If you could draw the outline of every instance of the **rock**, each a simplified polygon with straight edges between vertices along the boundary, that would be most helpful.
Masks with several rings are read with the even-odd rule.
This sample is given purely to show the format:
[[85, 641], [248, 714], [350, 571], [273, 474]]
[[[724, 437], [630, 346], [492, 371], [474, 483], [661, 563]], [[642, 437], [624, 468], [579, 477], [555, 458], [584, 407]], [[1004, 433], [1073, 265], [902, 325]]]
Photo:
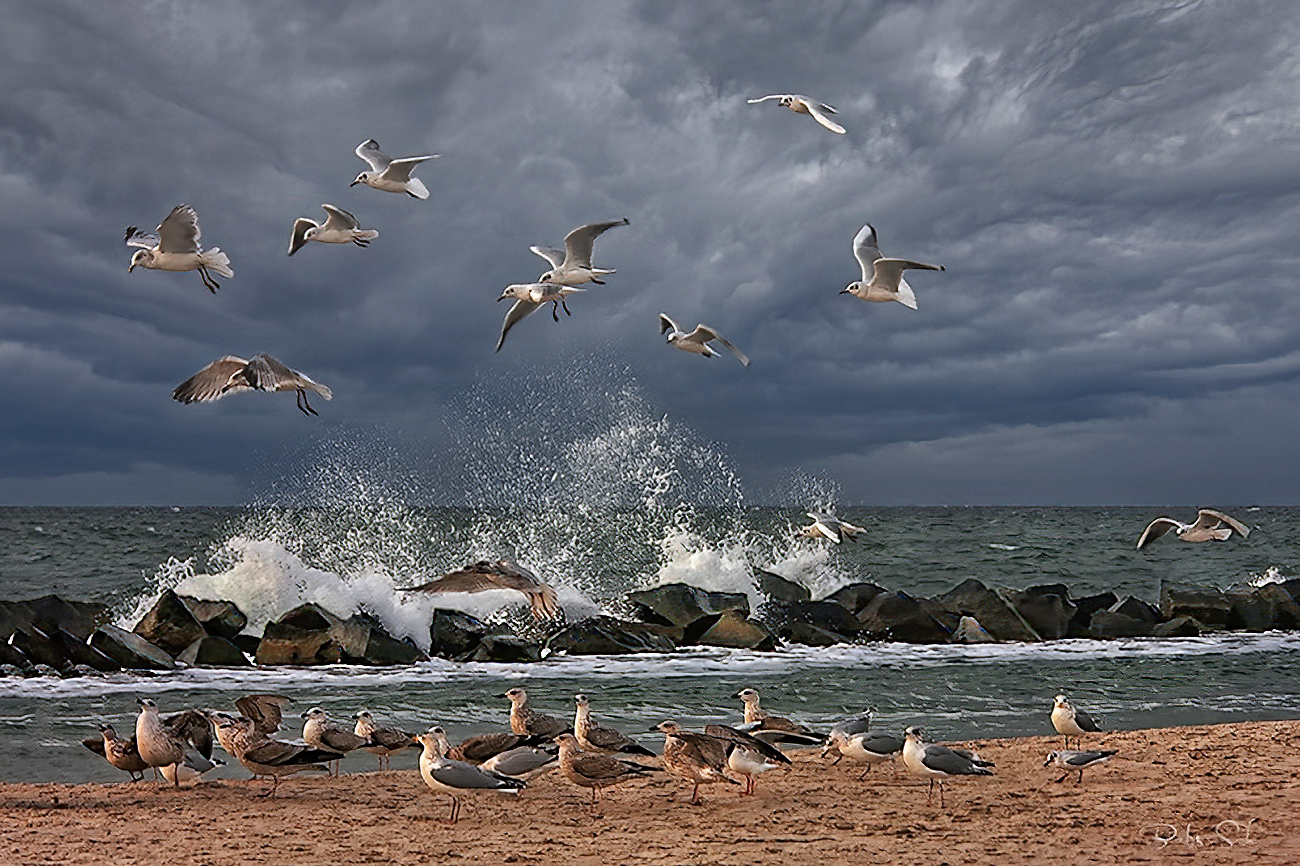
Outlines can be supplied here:
[[334, 663], [341, 659], [341, 650], [333, 642], [329, 629], [342, 623], [341, 619], [318, 605], [309, 603], [298, 606], [267, 625], [257, 648], [255, 660], [258, 665], [296, 664], [303, 665]]
[[243, 653], [251, 658], [256, 656], [257, 650], [261, 640], [261, 636], [241, 633], [228, 639], [240, 649]]
[[1149, 624], [1154, 625], [1164, 620], [1160, 613], [1159, 609], [1149, 603], [1129, 594], [1125, 599], [1109, 608], [1111, 612], [1117, 613]]
[[831, 646], [848, 642], [844, 636], [835, 632], [820, 628], [810, 623], [796, 620], [789, 623], [786, 628], [782, 629], [778, 633], [782, 640], [791, 643], [814, 647]]
[[918, 599], [901, 592], [885, 592], [878, 595], [858, 617], [865, 631], [874, 639], [916, 643], [942, 643], [948, 641], [951, 631], [932, 615]]
[[[796, 626], [807, 626], [817, 631], [828, 633], [836, 637], [831, 643], [842, 643], [856, 638], [862, 632], [862, 626], [858, 619], [843, 606], [829, 601], [788, 603], [772, 602], [765, 603], [760, 609], [757, 618], [779, 638], [807, 644], [807, 642], [791, 636]], [[815, 632], [800, 629], [806, 636], [814, 636]], [[820, 643], [807, 645], [826, 645]]]
[[755, 580], [760, 591], [770, 599], [789, 603], [806, 602], [811, 599], [811, 593], [807, 588], [780, 575], [763, 569], [755, 569]]
[[122, 666], [116, 661], [92, 646], [86, 641], [62, 629], [58, 629], [50, 637], [59, 647], [68, 661], [79, 667], [84, 666], [99, 672], [112, 672], [120, 670]]
[[208, 635], [230, 639], [239, 634], [247, 626], [248, 618], [233, 602], [221, 600], [204, 600], [189, 596], [178, 596]]
[[48, 665], [59, 670], [70, 661], [56, 643], [34, 626], [18, 628], [11, 637], [12, 646], [19, 651], [33, 663]]
[[975, 618], [963, 614], [951, 638], [951, 642], [967, 644], [994, 643], [996, 639], [987, 631], [981, 625]]
[[472, 615], [455, 610], [443, 609], [434, 609], [430, 625], [430, 655], [453, 659], [459, 659], [471, 655], [479, 645], [484, 637], [495, 631]]
[[625, 597], [631, 602], [633, 615], [640, 621], [661, 625], [685, 627], [706, 616], [730, 610], [739, 611], [744, 618], [750, 614], [749, 601], [744, 593], [711, 592], [682, 583], [671, 583], [650, 589], [631, 592]]
[[1160, 587], [1160, 610], [1164, 620], [1168, 620], [1183, 616], [1193, 617], [1205, 626], [1228, 627], [1232, 606], [1221, 590], [1215, 587], [1192, 586], [1162, 579]]
[[881, 587], [871, 583], [860, 582], [847, 585], [828, 596], [825, 600], [839, 604], [847, 609], [856, 616], [878, 595], [886, 591]]
[[541, 648], [536, 644], [523, 638], [511, 635], [497, 635], [489, 634], [484, 637], [474, 651], [470, 659], [477, 662], [522, 663], [539, 661], [541, 657]]
[[1233, 586], [1223, 593], [1231, 606], [1228, 627], [1258, 632], [1276, 628], [1281, 629], [1296, 629], [1300, 622], [1300, 607], [1281, 584], [1269, 583], [1258, 587], [1246, 586]]
[[110, 624], [101, 626], [90, 636], [90, 645], [118, 663], [122, 668], [130, 670], [171, 670], [177, 667], [170, 655], [137, 635]]
[[770, 651], [776, 649], [776, 637], [761, 624], [740, 615], [738, 611], [731, 610], [721, 614], [716, 621], [696, 642], [701, 645], [746, 649], [758, 651]]
[[1094, 638], [1104, 639], [1150, 636], [1156, 624], [1112, 610], [1101, 610], [1094, 613], [1091, 618], [1089, 631]]
[[190, 665], [214, 667], [248, 667], [252, 664], [242, 650], [228, 639], [210, 635], [197, 640], [177, 656], [177, 661]]
[[933, 600], [964, 617], [973, 617], [994, 640], [1036, 642], [1041, 638], [1015, 608], [995, 590], [990, 589], [977, 579], [970, 578]]
[[169, 589], [164, 589], [153, 606], [136, 625], [133, 630], [136, 634], [175, 657], [193, 643], [208, 633], [177, 594]]
[[86, 640], [96, 627], [108, 621], [111, 616], [108, 606], [100, 603], [67, 601], [53, 594], [24, 601], [0, 602], [0, 641], [7, 640], [18, 627], [35, 627], [48, 635], [60, 628], [82, 640]]
[[383, 666], [408, 665], [427, 657], [410, 638], [399, 639], [387, 633], [379, 621], [365, 614], [355, 614], [346, 621], [333, 626], [328, 630], [333, 642], [340, 650], [340, 661], [344, 663]]
[[675, 644], [665, 633], [664, 627], [616, 619], [612, 617], [602, 615], [582, 620], [567, 627], [547, 639], [546, 646], [551, 652], [575, 655], [606, 654], [621, 654], [647, 652], [669, 652], [675, 648]]
[[1031, 587], [1025, 590], [1008, 593], [1008, 601], [1043, 640], [1055, 640], [1066, 636], [1069, 624], [1077, 608], [1069, 599], [1068, 588], [1061, 584], [1051, 584]]
[[1291, 578], [1284, 581], [1280, 584], [1297, 603], [1300, 603], [1300, 578]]
[[1152, 636], [1160, 638], [1179, 637], [1192, 637], [1199, 636], [1202, 630], [1201, 625], [1193, 617], [1181, 616], [1156, 625], [1151, 630]]
[[1092, 615], [1097, 611], [1110, 608], [1118, 602], [1118, 597], [1112, 592], [1107, 592], [1074, 600], [1076, 610], [1067, 628], [1067, 637], [1090, 637], [1090, 624]]
[[5, 641], [0, 641], [0, 665], [9, 665], [20, 669], [32, 663], [22, 652]]

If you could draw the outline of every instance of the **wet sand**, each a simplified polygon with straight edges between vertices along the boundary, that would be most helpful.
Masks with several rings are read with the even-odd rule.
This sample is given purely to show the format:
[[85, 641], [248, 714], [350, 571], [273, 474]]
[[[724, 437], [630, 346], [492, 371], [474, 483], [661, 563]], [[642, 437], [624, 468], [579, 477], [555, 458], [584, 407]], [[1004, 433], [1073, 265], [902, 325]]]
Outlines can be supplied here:
[[632, 782], [606, 791], [604, 803], [593, 812], [586, 807], [588, 794], [554, 773], [536, 780], [518, 799], [486, 794], [468, 799], [459, 824], [445, 825], [450, 800], [427, 789], [415, 771], [361, 772], [335, 779], [305, 774], [283, 781], [276, 799], [260, 798], [264, 782], [224, 780], [178, 791], [158, 783], [0, 785], [0, 864], [230, 864], [593, 864], [915, 864], [957, 864], [1300, 863], [1300, 721], [1226, 724], [1112, 733], [1086, 741], [1083, 747], [1119, 749], [1111, 763], [1084, 773], [1082, 786], [1042, 763], [1061, 738], [1034, 737], [974, 742], [982, 756], [997, 762], [996, 776], [949, 781], [945, 809], [926, 800], [926, 781], [877, 767], [859, 782], [860, 765], [829, 766], [808, 750], [796, 755], [794, 770], [762, 775], [754, 797], [740, 797], [740, 786], [716, 785], [703, 789], [704, 805], [689, 806], [690, 787], [674, 778]]

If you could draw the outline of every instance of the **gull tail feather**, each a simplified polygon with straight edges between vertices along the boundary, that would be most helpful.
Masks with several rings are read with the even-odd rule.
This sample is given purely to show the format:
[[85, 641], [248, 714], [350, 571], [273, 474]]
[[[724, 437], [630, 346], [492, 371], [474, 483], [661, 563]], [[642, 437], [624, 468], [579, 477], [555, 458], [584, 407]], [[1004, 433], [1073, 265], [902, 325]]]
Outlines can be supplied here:
[[234, 273], [230, 266], [229, 258], [218, 248], [214, 247], [201, 254], [200, 263], [206, 268], [226, 277], [233, 277]]

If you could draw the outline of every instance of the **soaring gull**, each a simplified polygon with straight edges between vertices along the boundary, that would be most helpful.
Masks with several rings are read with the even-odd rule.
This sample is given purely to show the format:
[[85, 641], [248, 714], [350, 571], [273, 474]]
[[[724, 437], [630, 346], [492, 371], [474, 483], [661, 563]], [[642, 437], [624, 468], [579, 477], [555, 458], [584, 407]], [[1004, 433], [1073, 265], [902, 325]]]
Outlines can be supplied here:
[[291, 368], [269, 354], [260, 353], [247, 360], [231, 355], [224, 356], [209, 364], [177, 387], [172, 398], [185, 404], [218, 400], [231, 393], [253, 390], [270, 392], [285, 391], [297, 391], [297, 407], [305, 414], [319, 415], [308, 403], [306, 390], [314, 391], [328, 400], [332, 400], [332, 389]]
[[661, 334], [667, 334], [667, 343], [680, 350], [709, 357], [720, 357], [722, 356], [708, 344], [716, 340], [729, 349], [744, 366], [749, 367], [750, 359], [712, 328], [704, 324], [698, 324], [691, 333], [684, 332], [667, 314], [660, 312], [659, 317]]
[[132, 257], [128, 272], [139, 266], [144, 268], [179, 272], [197, 270], [205, 286], [214, 294], [221, 287], [207, 271], [211, 270], [226, 277], [234, 276], [227, 256], [217, 247], [204, 251], [200, 245], [201, 234], [196, 211], [186, 203], [174, 208], [153, 233], [145, 233], [133, 225], [126, 228], [125, 241], [127, 245], [141, 248]]
[[605, 285], [599, 277], [614, 273], [614, 269], [594, 268], [591, 263], [594, 240], [610, 228], [631, 224], [626, 217], [621, 220], [586, 224], [571, 231], [565, 238], [565, 250], [531, 245], [530, 250], [545, 259], [551, 264], [551, 268], [539, 277], [538, 282], [575, 286], [589, 282]]
[[816, 538], [824, 538], [836, 544], [840, 544], [843, 540], [854, 541], [857, 534], [864, 533], [865, 529], [848, 523], [829, 514], [808, 512], [807, 516], [813, 519], [813, 523], [800, 529], [798, 534], [803, 537]]
[[1193, 524], [1185, 524], [1168, 517], [1158, 517], [1145, 528], [1136, 545], [1139, 550], [1173, 530], [1180, 539], [1187, 542], [1224, 541], [1230, 538], [1234, 531], [1243, 538], [1249, 535], [1250, 529], [1239, 521], [1219, 511], [1210, 509], [1199, 509], [1198, 518]]
[[350, 213], [334, 205], [326, 203], [320, 206], [328, 213], [325, 223], [318, 223], [305, 217], [300, 217], [294, 221], [288, 253], [290, 257], [310, 241], [335, 244], [352, 243], [361, 247], [367, 247], [372, 240], [379, 236], [378, 230], [361, 230], [358, 220]]
[[913, 291], [903, 278], [903, 271], [910, 269], [945, 271], [945, 266], [917, 262], [903, 259], [883, 257], [877, 245], [876, 230], [869, 224], [865, 224], [854, 238], [853, 251], [862, 271], [861, 280], [850, 282], [840, 293], [849, 293], [865, 301], [876, 302], [896, 301], [912, 309], [917, 309], [917, 302]]
[[794, 94], [772, 94], [757, 98], [748, 99], [747, 104], [755, 104], [774, 99], [778, 101], [778, 105], [786, 107], [797, 113], [810, 115], [820, 124], [835, 133], [844, 134], [845, 129], [826, 115], [839, 113], [833, 107], [827, 104], [815, 101], [805, 96]]
[[559, 322], [557, 307], [562, 305], [567, 315], [571, 315], [567, 305], [567, 297], [572, 294], [583, 292], [587, 290], [551, 283], [514, 284], [506, 287], [497, 302], [513, 297], [515, 301], [504, 318], [496, 349], [499, 352], [508, 333], [514, 326], [547, 302], [551, 302], [553, 306], [553, 320]]
[[559, 615], [560, 611], [555, 590], [530, 571], [511, 560], [503, 559], [494, 562], [483, 560], [420, 585], [399, 589], [406, 592], [443, 593], [473, 593], [491, 590], [506, 589], [523, 593], [528, 600], [534, 618], [538, 620], [553, 618]]
[[384, 154], [375, 140], [367, 139], [355, 148], [356, 155], [371, 165], [372, 171], [362, 171], [350, 186], [360, 183], [376, 189], [396, 193], [405, 193], [419, 199], [425, 200], [429, 198], [429, 192], [421, 180], [412, 176], [412, 170], [425, 161], [438, 158], [439, 154], [406, 157], [395, 159]]

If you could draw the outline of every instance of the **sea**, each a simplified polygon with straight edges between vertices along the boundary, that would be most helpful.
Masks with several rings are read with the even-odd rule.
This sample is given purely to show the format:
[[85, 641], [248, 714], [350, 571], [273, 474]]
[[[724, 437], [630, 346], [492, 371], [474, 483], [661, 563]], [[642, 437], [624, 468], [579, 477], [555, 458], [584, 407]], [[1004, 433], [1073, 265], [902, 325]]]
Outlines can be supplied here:
[[[1249, 538], [1191, 545], [1169, 536], [1139, 552], [1134, 543], [1146, 524], [1160, 514], [1191, 521], [1200, 503], [1103, 507], [883, 507], [839, 505], [833, 480], [798, 476], [754, 503], [724, 449], [652, 410], [644, 397], [622, 382], [596, 398], [561, 400], [541, 431], [497, 410], [474, 419], [456, 452], [435, 454], [419, 465], [455, 466], [453, 474], [426, 475], [392, 439], [357, 430], [328, 430], [271, 469], [263, 492], [240, 507], [0, 508], [0, 599], [19, 600], [48, 594], [109, 604], [116, 622], [129, 629], [164, 589], [234, 601], [249, 617], [252, 634], [287, 609], [310, 600], [344, 616], [362, 609], [426, 647], [432, 607], [452, 607], [535, 636], [537, 628], [520, 598], [507, 592], [415, 597], [398, 590], [481, 558], [513, 557], [557, 587], [568, 620], [599, 612], [627, 616], [627, 592], [672, 582], [747, 594], [755, 610], [766, 600], [754, 580], [755, 568], [772, 571], [807, 587], [816, 599], [858, 580], [918, 595], [938, 594], [971, 577], [1003, 589], [1064, 582], [1076, 598], [1108, 590], [1157, 602], [1162, 579], [1225, 587], [1300, 576], [1300, 508], [1214, 502], [1252, 528]], [[0, 678], [0, 782], [114, 782], [126, 778], [80, 744], [106, 720], [128, 735], [133, 729], [137, 697], [153, 697], [164, 713], [191, 707], [230, 708], [242, 693], [273, 692], [292, 698], [294, 714], [318, 705], [340, 721], [367, 707], [380, 721], [417, 732], [439, 723], [455, 738], [508, 726], [506, 689], [524, 685], [536, 709], [569, 717], [575, 694], [586, 693], [597, 718], [656, 747], [650, 727], [669, 717], [688, 727], [740, 719], [739, 689], [756, 688], [766, 710], [821, 728], [870, 707], [876, 728], [893, 731], [920, 724], [934, 741], [1049, 734], [1052, 697], [1064, 692], [1111, 730], [1232, 721], [1300, 718], [1300, 633], [1212, 633], [1196, 638], [920, 646], [879, 642], [826, 647], [784, 646], [771, 653], [696, 647], [663, 654], [547, 658], [532, 664], [459, 663], [438, 659], [398, 668], [341, 666], [179, 670], [163, 674], [120, 673], [68, 678]], [[858, 542], [837, 545], [798, 536], [809, 510], [830, 510], [867, 530]], [[359, 753], [345, 760], [344, 770], [370, 769], [375, 758]], [[283, 737], [299, 736], [301, 720], [291, 713]], [[237, 765], [217, 770], [217, 776], [247, 777]], [[394, 760], [395, 767], [416, 765], [413, 751]]]

